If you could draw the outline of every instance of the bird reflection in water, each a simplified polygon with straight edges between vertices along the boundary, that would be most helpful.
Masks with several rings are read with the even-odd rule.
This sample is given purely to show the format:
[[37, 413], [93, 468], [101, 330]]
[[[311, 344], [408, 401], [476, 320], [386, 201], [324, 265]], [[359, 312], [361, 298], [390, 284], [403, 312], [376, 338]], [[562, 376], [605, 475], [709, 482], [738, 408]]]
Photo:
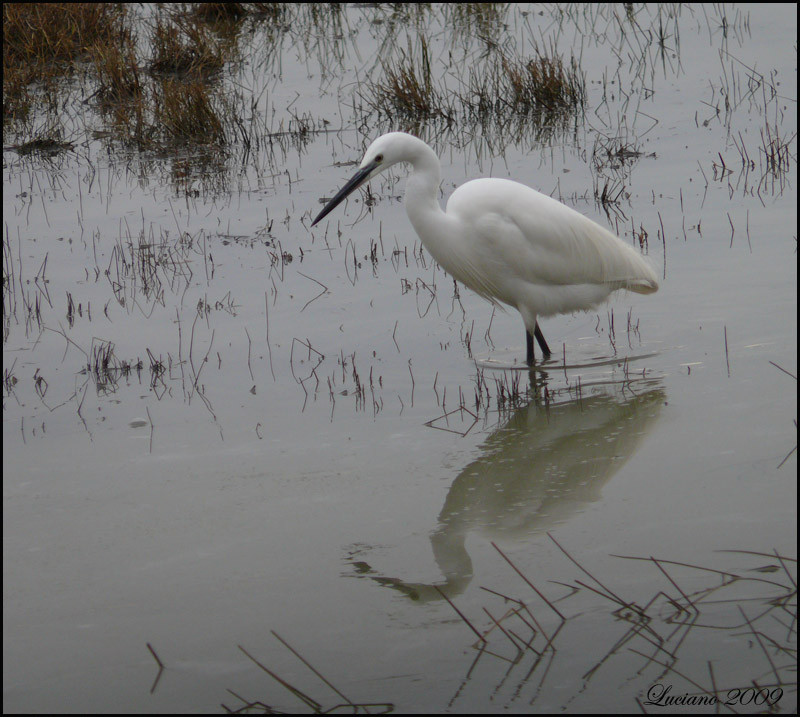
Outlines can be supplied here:
[[357, 574], [396, 590], [414, 600], [425, 602], [442, 599], [439, 589], [451, 597], [464, 591], [473, 577], [472, 561], [466, 547], [466, 538], [469, 532], [506, 540], [543, 532], [568, 521], [590, 504], [600, 499], [602, 489], [636, 451], [657, 420], [666, 395], [657, 380], [583, 387], [580, 396], [546, 404], [537, 399], [515, 410], [508, 420], [490, 434], [481, 447], [481, 455], [462, 470], [452, 483], [430, 539], [434, 557], [444, 579], [436, 583], [421, 583], [380, 575], [371, 565], [355, 556], [351, 560]]

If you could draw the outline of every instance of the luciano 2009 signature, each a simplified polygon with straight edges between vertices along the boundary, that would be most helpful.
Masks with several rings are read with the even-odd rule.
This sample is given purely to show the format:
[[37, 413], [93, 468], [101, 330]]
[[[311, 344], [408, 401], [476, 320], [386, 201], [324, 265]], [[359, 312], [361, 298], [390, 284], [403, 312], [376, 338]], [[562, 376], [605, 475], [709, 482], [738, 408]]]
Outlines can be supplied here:
[[665, 707], [682, 705], [697, 706], [714, 706], [720, 704], [727, 706], [744, 706], [748, 705], [765, 706], [772, 706], [778, 703], [783, 695], [783, 689], [779, 687], [758, 689], [752, 688], [733, 688], [727, 691], [724, 696], [715, 694], [671, 694], [673, 685], [665, 685], [658, 683], [649, 687], [644, 705]]

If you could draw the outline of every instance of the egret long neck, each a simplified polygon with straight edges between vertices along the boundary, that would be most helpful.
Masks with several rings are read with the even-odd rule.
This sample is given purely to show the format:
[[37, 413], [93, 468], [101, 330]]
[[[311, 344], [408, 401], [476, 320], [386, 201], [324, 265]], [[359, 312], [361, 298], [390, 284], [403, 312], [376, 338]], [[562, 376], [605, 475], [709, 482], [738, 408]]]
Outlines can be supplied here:
[[407, 180], [405, 198], [406, 211], [415, 230], [426, 248], [437, 262], [447, 270], [445, 263], [449, 254], [446, 248], [452, 235], [451, 220], [441, 208], [439, 201], [441, 174], [440, 162], [435, 153], [421, 141], [411, 161], [414, 170]]

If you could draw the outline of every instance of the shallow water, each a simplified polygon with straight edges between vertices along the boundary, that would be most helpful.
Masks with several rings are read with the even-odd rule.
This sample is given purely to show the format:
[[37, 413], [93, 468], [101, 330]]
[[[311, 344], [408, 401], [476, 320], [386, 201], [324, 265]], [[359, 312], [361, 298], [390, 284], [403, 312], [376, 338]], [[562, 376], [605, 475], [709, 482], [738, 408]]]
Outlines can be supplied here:
[[[203, 174], [191, 156], [147, 159], [110, 151], [87, 134], [69, 154], [43, 159], [4, 149], [4, 706], [7, 711], [204, 712], [243, 706], [230, 692], [294, 712], [303, 705], [255, 665], [237, 646], [327, 707], [343, 702], [270, 633], [274, 630], [352, 702], [390, 702], [398, 712], [637, 711], [655, 685], [670, 685], [674, 695], [696, 691], [687, 677], [712, 690], [792, 682], [794, 659], [776, 649], [773, 670], [738, 609], [754, 620], [791, 591], [780, 556], [796, 557], [796, 13], [785, 5], [727, 6], [724, 27], [716, 5], [687, 8], [667, 22], [664, 52], [635, 32], [620, 40], [614, 18], [579, 7], [567, 14], [513, 5], [503, 30], [527, 54], [533, 40], [576, 54], [587, 81], [587, 115], [573, 135], [505, 143], [496, 135], [431, 134], [443, 164], [443, 196], [476, 175], [511, 177], [557, 197], [632, 241], [646, 231], [648, 252], [664, 283], [654, 296], [621, 295], [597, 312], [549, 319], [542, 327], [556, 355], [533, 374], [518, 370], [525, 349], [517, 312], [500, 313], [446, 276], [420, 246], [402, 208], [403, 171], [373, 183], [374, 206], [355, 196], [312, 231], [309, 220], [348, 177], [375, 130], [344, 99], [376, 66], [390, 24], [377, 10], [349, 8], [341, 38], [301, 42], [287, 30], [269, 65], [264, 34], [256, 31], [238, 79], [276, 131], [298, 116], [326, 129], [282, 145], [276, 140], [218, 175]], [[796, 602], [788, 601], [757, 625], [780, 645], [794, 645]], [[723, 577], [675, 562], [746, 577], [717, 591], [696, 611], [674, 612], [674, 601], [724, 583]], [[790, 142], [786, 171], [771, 169], [761, 147], [768, 127]], [[438, 21], [426, 25], [431, 49], [441, 59], [460, 47]], [[656, 637], [619, 615], [614, 597], [645, 607]], [[591, 197], [609, 179], [625, 189], [608, 216]], [[480, 633], [499, 621], [514, 633], [489, 632], [485, 652], [440, 589]], [[603, 153], [610, 137], [622, 137], [638, 154], [622, 160]], [[777, 707], [794, 712], [797, 699], [788, 687]], [[641, 26], [659, 27], [653, 9], [638, 16]], [[518, 603], [524, 601], [531, 613], [499, 619]], [[517, 664], [515, 647], [531, 639], [536, 636]], [[160, 676], [148, 642], [167, 667]], [[676, 561], [659, 565], [618, 556]]]

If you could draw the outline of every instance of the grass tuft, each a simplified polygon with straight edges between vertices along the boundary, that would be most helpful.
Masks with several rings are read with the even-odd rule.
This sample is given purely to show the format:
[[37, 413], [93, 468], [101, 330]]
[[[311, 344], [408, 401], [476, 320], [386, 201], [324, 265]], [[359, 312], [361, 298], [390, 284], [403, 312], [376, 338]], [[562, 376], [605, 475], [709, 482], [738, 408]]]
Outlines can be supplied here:
[[[417, 54], [409, 44], [408, 52], [401, 52], [399, 60], [395, 64], [383, 63], [384, 79], [372, 88], [372, 96], [367, 102], [380, 112], [389, 116], [399, 116], [405, 119], [417, 121], [445, 116], [449, 114], [445, 95], [436, 88], [433, 81], [430, 56], [426, 40], [422, 36]], [[419, 61], [415, 62], [414, 56], [419, 54]]]
[[222, 49], [208, 28], [201, 23], [175, 15], [168, 17], [159, 15], [151, 35], [153, 54], [149, 69], [156, 74], [170, 74], [182, 76], [199, 76], [208, 77], [222, 69], [224, 61]]
[[225, 140], [224, 125], [214, 106], [208, 90], [202, 81], [185, 82], [166, 79], [160, 86], [160, 96], [156, 106], [155, 115], [156, 123], [162, 127], [170, 139], [179, 142], [196, 142], [202, 144], [222, 144]]
[[381, 79], [367, 87], [361, 98], [381, 116], [417, 124], [433, 120], [450, 124], [458, 122], [492, 130], [530, 132], [540, 138], [564, 129], [583, 112], [586, 96], [584, 77], [573, 58], [568, 64], [554, 52], [548, 54], [536, 50], [533, 57], [524, 59], [494, 45], [470, 69], [466, 79], [455, 75], [456, 88], [449, 88], [435, 80], [430, 52], [423, 37], [416, 48], [409, 47], [394, 63], [383, 62]]
[[26, 119], [35, 100], [31, 87], [35, 83], [46, 89], [52, 89], [58, 80], [72, 71], [77, 63], [85, 59], [95, 47], [114, 44], [126, 17], [125, 5], [110, 3], [3, 3], [3, 122]]
[[585, 99], [585, 91], [582, 76], [574, 61], [566, 69], [561, 58], [555, 55], [549, 56], [537, 51], [535, 57], [526, 61], [502, 57], [502, 76], [501, 87], [504, 91], [505, 99], [514, 113], [525, 114], [536, 114], [551, 118], [570, 113], [583, 106]]

